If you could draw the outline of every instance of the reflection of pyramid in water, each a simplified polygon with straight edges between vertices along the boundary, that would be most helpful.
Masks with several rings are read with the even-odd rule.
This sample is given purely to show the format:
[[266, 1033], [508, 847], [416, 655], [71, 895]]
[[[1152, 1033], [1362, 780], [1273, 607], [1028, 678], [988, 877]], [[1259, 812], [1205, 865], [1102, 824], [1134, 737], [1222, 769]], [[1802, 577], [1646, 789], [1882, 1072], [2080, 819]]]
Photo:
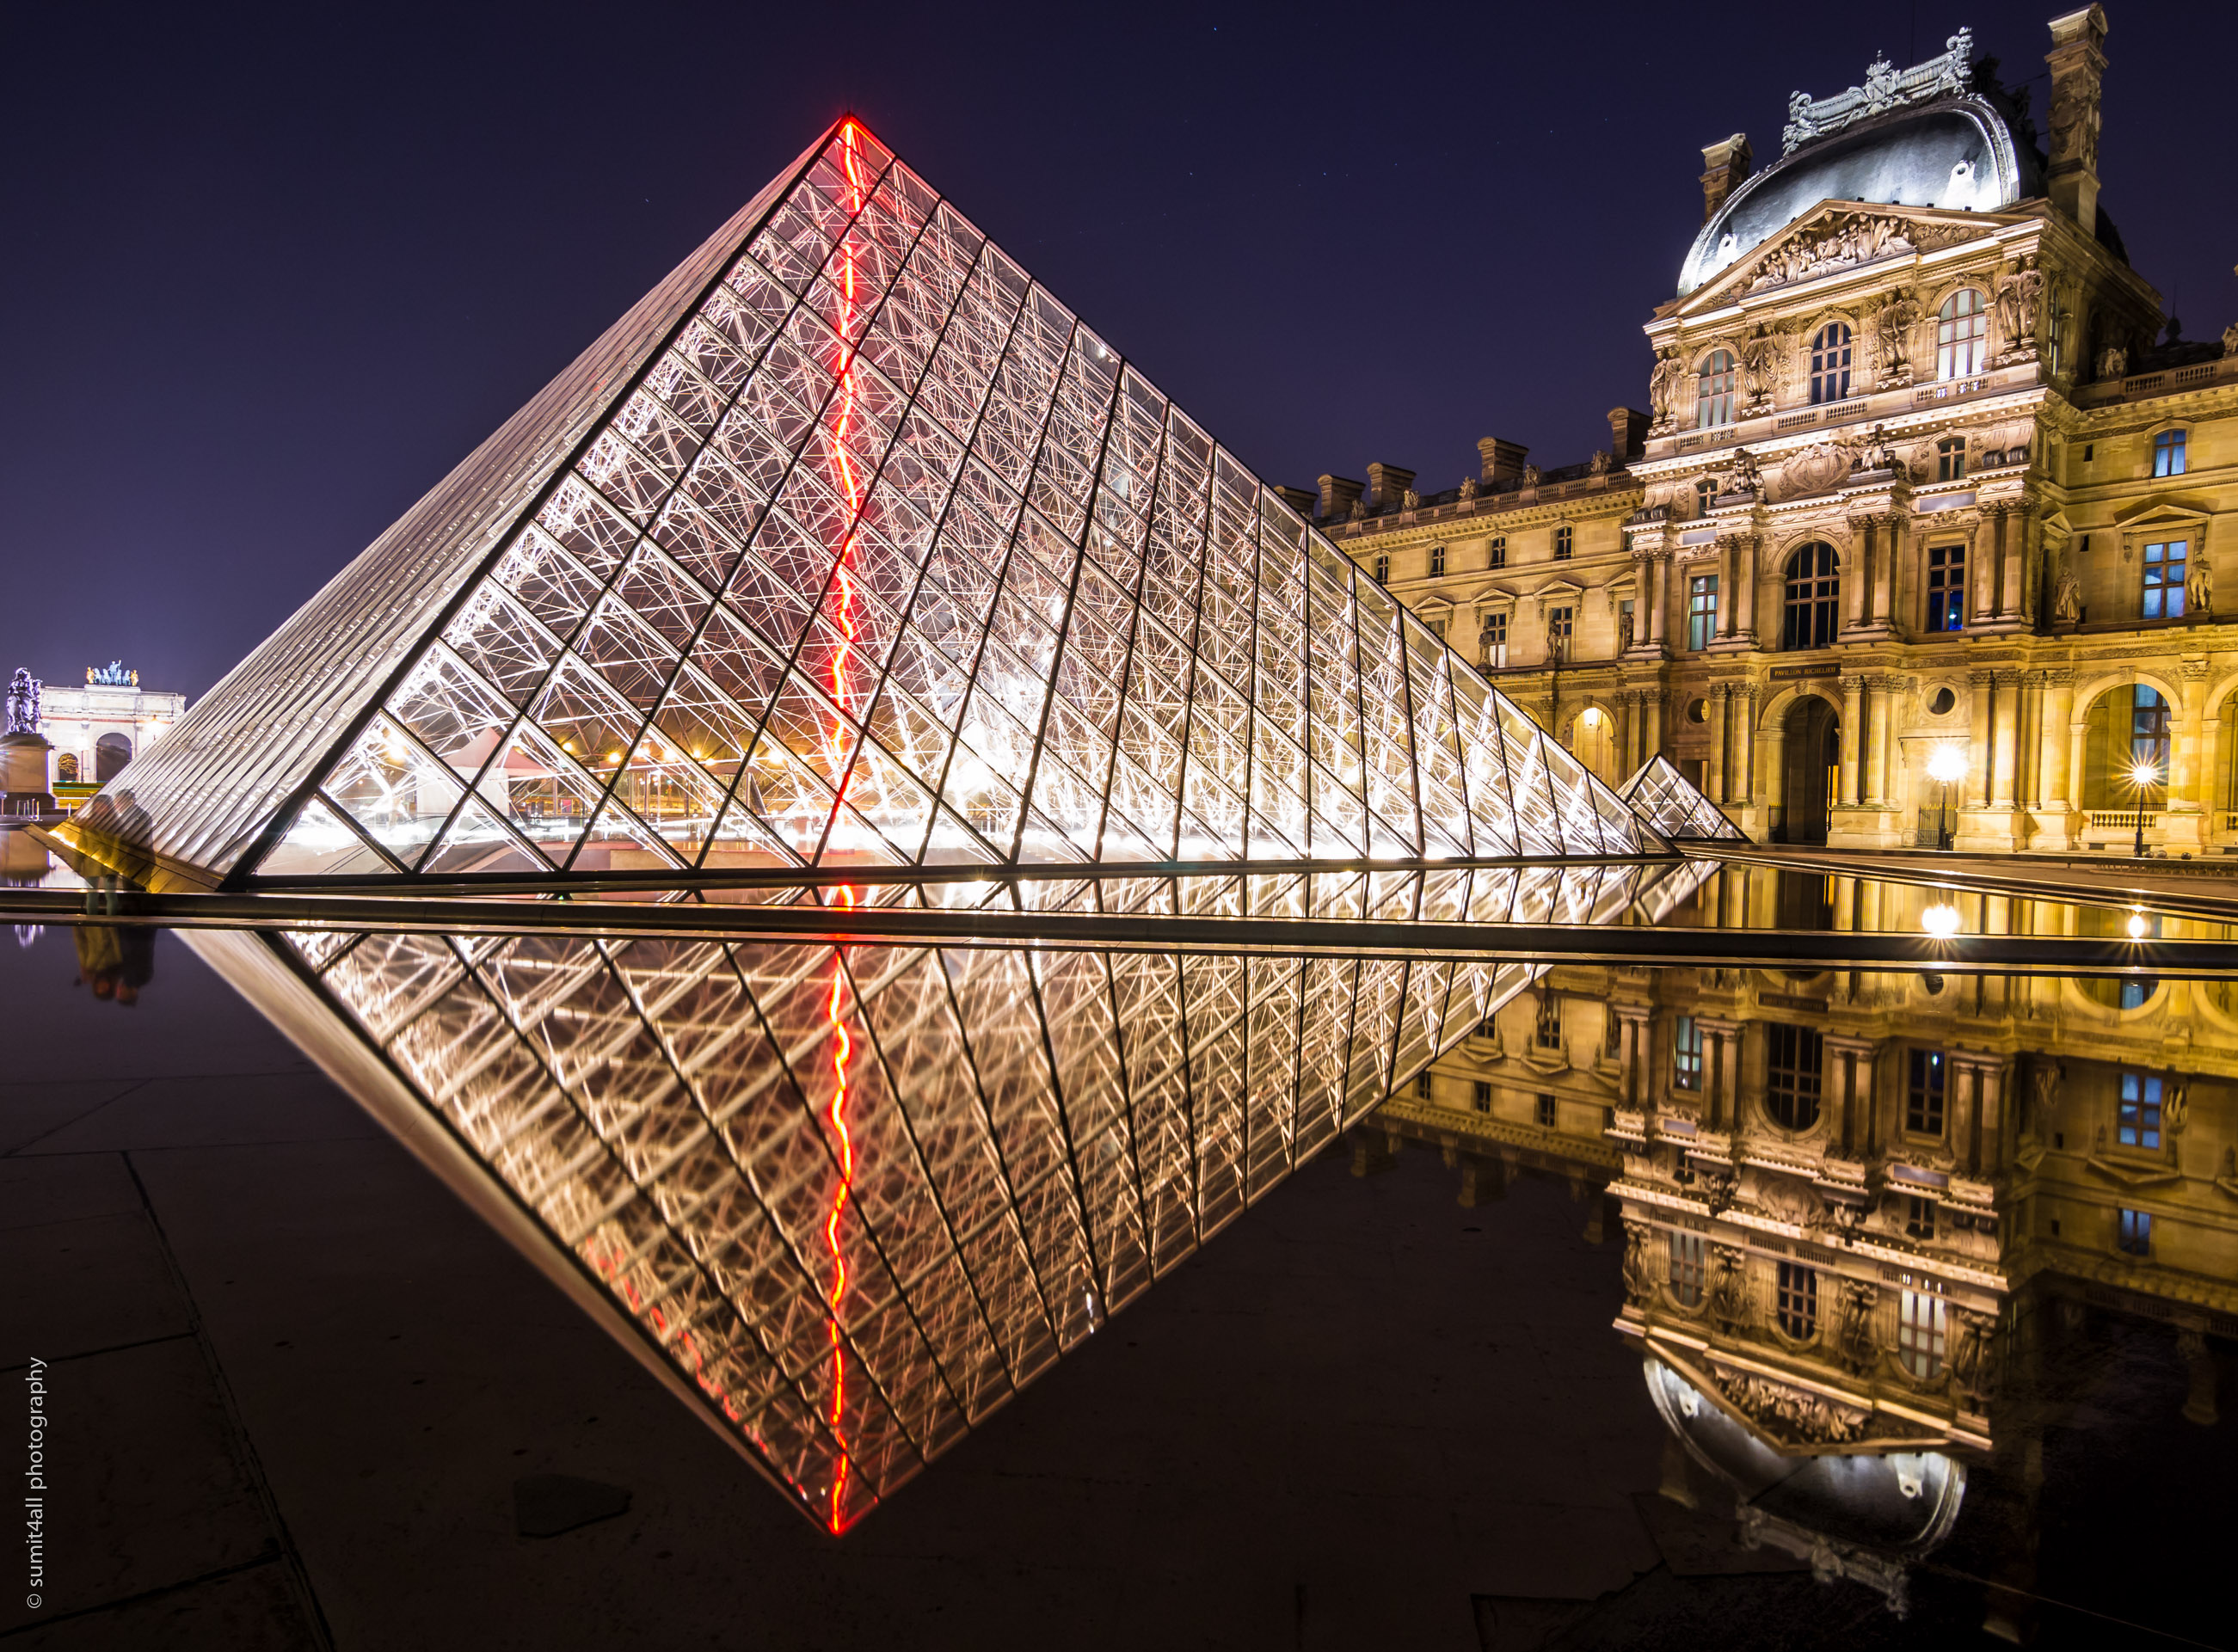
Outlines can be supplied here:
[[1619, 789], [1619, 794], [1635, 813], [1664, 837], [1673, 840], [1745, 842], [1745, 835], [1667, 759], [1659, 753], [1652, 757]]
[[[203, 880], [489, 877], [811, 868], [783, 899], [1028, 900], [1049, 909], [1441, 922], [1616, 922], [1670, 880], [1668, 845], [852, 122], [834, 131], [207, 697], [83, 823]], [[1410, 960], [536, 939], [230, 935], [195, 943], [480, 1207], [834, 1530], [844, 1526], [1522, 987], [1526, 968]], [[990, 886], [981, 868], [1100, 862], [1122, 874]], [[878, 880], [910, 865], [957, 869], [939, 894]]]

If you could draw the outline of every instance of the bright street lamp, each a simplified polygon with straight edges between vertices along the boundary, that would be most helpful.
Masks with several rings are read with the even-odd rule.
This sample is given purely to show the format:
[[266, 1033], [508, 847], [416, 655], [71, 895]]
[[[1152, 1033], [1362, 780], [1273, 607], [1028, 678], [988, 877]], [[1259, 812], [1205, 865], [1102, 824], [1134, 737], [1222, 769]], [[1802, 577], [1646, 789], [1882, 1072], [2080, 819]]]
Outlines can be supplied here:
[[1942, 785], [1942, 802], [1937, 847], [1945, 850], [1951, 848], [1953, 838], [1950, 799], [1951, 786], [1964, 777], [1968, 769], [1968, 760], [1964, 750], [1955, 743], [1938, 745], [1930, 754], [1926, 767], [1928, 776]]
[[2140, 858], [2145, 856], [2144, 829], [2145, 799], [2148, 789], [2158, 782], [2159, 771], [2155, 762], [2141, 759], [2134, 763], [2129, 772], [2129, 778], [2137, 793], [2135, 816], [2135, 856]]

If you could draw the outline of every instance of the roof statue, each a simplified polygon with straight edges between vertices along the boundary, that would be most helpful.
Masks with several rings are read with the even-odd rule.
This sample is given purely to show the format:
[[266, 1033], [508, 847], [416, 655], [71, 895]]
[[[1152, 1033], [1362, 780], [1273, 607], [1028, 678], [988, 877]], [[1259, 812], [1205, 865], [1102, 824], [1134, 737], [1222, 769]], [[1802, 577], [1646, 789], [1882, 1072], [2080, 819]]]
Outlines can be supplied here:
[[[544, 894], [648, 885], [683, 918], [719, 916], [709, 902], [968, 909], [1018, 927], [1041, 913], [1457, 925], [1500, 921], [1607, 925], [1665, 909], [1698, 879], [1657, 832], [1175, 406], [1140, 372], [853, 119], [838, 123], [55, 834], [179, 886]], [[828, 928], [803, 942], [544, 933], [195, 935], [191, 942], [816, 1520], [841, 1530], [1529, 981], [1535, 966], [1358, 954], [835, 943]]]
[[1971, 89], [1973, 43], [1970, 29], [1963, 28], [1947, 40], [1945, 53], [1898, 73], [1884, 56], [1869, 66], [1865, 83], [1818, 101], [1799, 89], [1790, 96], [1788, 123], [1784, 129], [1784, 154], [1869, 116], [1892, 109], [1964, 93]]
[[125, 668], [120, 659], [104, 667], [88, 667], [86, 673], [86, 684], [96, 686], [136, 686], [138, 682], [137, 671]]

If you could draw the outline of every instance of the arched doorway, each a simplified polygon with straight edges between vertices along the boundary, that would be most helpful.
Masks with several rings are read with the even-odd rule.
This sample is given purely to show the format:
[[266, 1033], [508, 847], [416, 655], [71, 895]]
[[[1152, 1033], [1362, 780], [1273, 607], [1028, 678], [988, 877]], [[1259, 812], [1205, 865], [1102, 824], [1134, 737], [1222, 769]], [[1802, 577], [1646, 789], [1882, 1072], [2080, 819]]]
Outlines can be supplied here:
[[1573, 754], [1599, 778], [1612, 784], [1624, 777], [1614, 774], [1615, 758], [1614, 723], [1608, 712], [1598, 706], [1588, 706], [1580, 711], [1573, 728], [1571, 747]]
[[1790, 708], [1784, 721], [1783, 841], [1792, 843], [1822, 844], [1825, 843], [1840, 763], [1840, 732], [1837, 715], [1829, 702], [1806, 694]]
[[96, 742], [95, 750], [96, 783], [105, 785], [129, 763], [133, 755], [130, 741], [124, 736], [112, 732], [100, 736]]
[[2093, 702], [2087, 715], [2080, 803], [2085, 811], [2121, 813], [2129, 817], [2116, 824], [2135, 825], [2129, 811], [2156, 811], [2165, 807], [2170, 756], [2171, 706], [2161, 692], [2143, 684], [2109, 688]]

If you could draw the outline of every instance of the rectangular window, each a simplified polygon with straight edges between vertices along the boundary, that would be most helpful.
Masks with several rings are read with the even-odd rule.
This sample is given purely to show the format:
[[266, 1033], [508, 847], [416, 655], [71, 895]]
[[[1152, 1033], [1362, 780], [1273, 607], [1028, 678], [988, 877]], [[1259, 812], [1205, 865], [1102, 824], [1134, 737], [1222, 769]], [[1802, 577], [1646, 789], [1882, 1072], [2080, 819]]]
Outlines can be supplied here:
[[1906, 1199], [1906, 1213], [1905, 1233], [1913, 1239], [1932, 1240], [1936, 1232], [1936, 1205], [1933, 1199], [1916, 1195], [1907, 1195]]
[[1508, 615], [1502, 611], [1483, 616], [1480, 637], [1482, 665], [1488, 669], [1502, 669], [1507, 665]]
[[1797, 1131], [1807, 1129], [1817, 1121], [1820, 1107], [1824, 1061], [1822, 1035], [1815, 1030], [1776, 1022], [1766, 1028], [1767, 1066], [1765, 1098], [1765, 1112], [1783, 1128]]
[[1503, 569], [1506, 565], [1506, 545], [1504, 536], [1493, 537], [1489, 542], [1487, 552], [1487, 568], [1493, 570]]
[[2163, 1086], [2162, 1078], [2126, 1070], [2120, 1074], [2120, 1096], [2117, 1117], [2117, 1135], [2121, 1146], [2158, 1151], [2162, 1144]]
[[2155, 478], [2183, 475], [2187, 469], [2187, 433], [2181, 430], [2162, 432], [2155, 437], [2153, 474]]
[[2122, 1252], [2141, 1257], [2149, 1257], [2151, 1253], [2151, 1232], [2152, 1219], [2149, 1213], [2124, 1208], [2118, 1211], [2117, 1245]]
[[1414, 1087], [1416, 1098], [1428, 1101], [1433, 1099], [1433, 1080], [1431, 1073], [1426, 1070], [1416, 1075]]
[[2147, 545], [2144, 548], [2142, 617], [2149, 619], [2180, 618], [2186, 611], [2186, 572], [2188, 561], [2188, 539]]
[[1907, 1290], [1902, 1292], [1899, 1303], [1898, 1354], [1906, 1370], [1916, 1378], [1926, 1382], [1940, 1375], [1947, 1348], [1948, 1307], [1944, 1299], [1936, 1293]]
[[1639, 640], [1637, 636], [1634, 598], [1624, 598], [1619, 601], [1618, 619], [1620, 650], [1632, 648]]
[[1672, 1296], [1682, 1306], [1695, 1307], [1701, 1304], [1705, 1273], [1705, 1243], [1701, 1235], [1672, 1231], [1669, 1235], [1670, 1269], [1669, 1284]]
[[1563, 1044], [1560, 1000], [1551, 993], [1542, 1000], [1537, 1013], [1534, 1027], [1534, 1041], [1539, 1047], [1552, 1050], [1560, 1050]]
[[1673, 1084], [1677, 1088], [1698, 1092], [1702, 1087], [1704, 1046], [1704, 1032], [1693, 1017], [1682, 1015], [1675, 1018], [1673, 1038]]
[[1387, 555], [1378, 555], [1374, 558], [1373, 578], [1380, 585], [1387, 584], [1390, 575], [1390, 558]]
[[1791, 1263], [1778, 1264], [1776, 1309], [1779, 1327], [1796, 1341], [1807, 1341], [1815, 1334], [1818, 1292], [1816, 1272], [1811, 1268]]
[[1927, 631], [1957, 631], [1963, 627], [1965, 611], [1965, 547], [1962, 545], [1930, 547], [1928, 551], [1927, 609]]
[[1446, 550], [1443, 545], [1431, 546], [1427, 555], [1427, 578], [1442, 578], [1446, 572]]
[[1573, 550], [1573, 528], [1565, 524], [1556, 527], [1553, 532], [1553, 559], [1560, 560], [1571, 559]]
[[1550, 608], [1547, 619], [1547, 644], [1550, 657], [1559, 659], [1568, 657], [1573, 629], [1573, 611], [1570, 606]]
[[1717, 485], [1714, 479], [1704, 478], [1698, 480], [1695, 485], [1697, 505], [1695, 515], [1698, 518], [1709, 514], [1717, 494]]
[[1698, 651], [1706, 648], [1716, 636], [1718, 611], [1718, 575], [1710, 574], [1692, 576], [1689, 581], [1688, 631], [1690, 649]]
[[1905, 1130], [1917, 1134], [1940, 1137], [1944, 1131], [1947, 1064], [1944, 1054], [1939, 1050], [1913, 1049], [1910, 1054], [1905, 1116]]
[[1488, 1081], [1478, 1080], [1472, 1083], [1472, 1106], [1477, 1113], [1487, 1114], [1492, 1111], [1492, 1088]]
[[1536, 1120], [1540, 1127], [1551, 1129], [1555, 1127], [1557, 1120], [1557, 1100], [1553, 1094], [1542, 1093], [1536, 1096]]
[[1965, 443], [1963, 438], [1948, 438], [1937, 443], [1937, 481], [1962, 480], [1965, 472]]

